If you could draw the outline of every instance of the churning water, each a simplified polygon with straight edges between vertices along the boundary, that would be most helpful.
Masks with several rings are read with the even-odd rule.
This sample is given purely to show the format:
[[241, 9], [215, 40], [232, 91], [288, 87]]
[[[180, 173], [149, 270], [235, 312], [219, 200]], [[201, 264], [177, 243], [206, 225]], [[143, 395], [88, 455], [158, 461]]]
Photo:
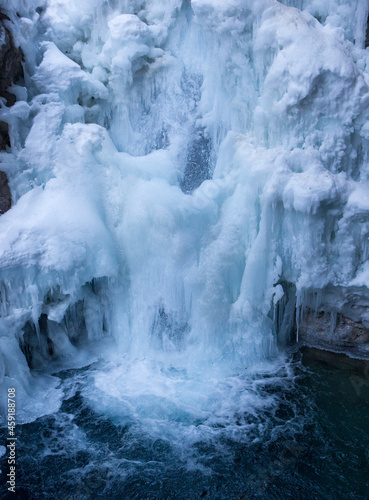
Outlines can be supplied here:
[[[220, 378], [220, 373], [208, 373], [206, 377], [193, 377], [184, 371], [158, 365], [154, 367], [144, 360], [122, 369], [97, 362], [84, 369], [66, 371], [58, 373], [65, 396], [59, 411], [17, 428], [17, 495], [23, 499], [152, 499], [285, 499], [289, 498], [336, 499], [338, 495], [346, 499], [367, 499], [369, 463], [369, 437], [367, 431], [369, 403], [369, 384], [364, 375], [353, 368], [341, 369], [298, 354], [260, 368], [252, 373], [233, 373]], [[5, 475], [7, 467], [3, 456], [2, 468]], [[2, 498], [13, 498], [10, 493]]]

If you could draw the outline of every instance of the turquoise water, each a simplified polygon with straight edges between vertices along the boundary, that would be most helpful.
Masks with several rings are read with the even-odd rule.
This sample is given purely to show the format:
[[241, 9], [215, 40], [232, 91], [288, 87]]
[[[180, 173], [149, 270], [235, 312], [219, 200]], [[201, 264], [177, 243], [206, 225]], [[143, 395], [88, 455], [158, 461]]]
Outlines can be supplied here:
[[[150, 430], [144, 423], [142, 406], [123, 418], [91, 405], [84, 388], [96, 366], [59, 373], [67, 390], [64, 402], [58, 412], [17, 428], [17, 495], [2, 491], [1, 498], [80, 500], [97, 498], [122, 499], [297, 499], [367, 499], [369, 490], [369, 380], [365, 363], [347, 363], [345, 358], [326, 358], [308, 350], [304, 354], [291, 354], [285, 366], [274, 372], [240, 375], [240, 391], [257, 397], [263, 404], [240, 412], [235, 405], [232, 417], [222, 423], [219, 419], [210, 420], [199, 415], [195, 418], [171, 411], [164, 416], [152, 400]], [[1, 484], [5, 484], [6, 462], [2, 456], [1, 467], [3, 474]], [[182, 446], [172, 437], [176, 429], [182, 441]], [[168, 419], [167, 425], [171, 433], [163, 431], [163, 420]], [[5, 433], [1, 432], [1, 442], [5, 441]]]

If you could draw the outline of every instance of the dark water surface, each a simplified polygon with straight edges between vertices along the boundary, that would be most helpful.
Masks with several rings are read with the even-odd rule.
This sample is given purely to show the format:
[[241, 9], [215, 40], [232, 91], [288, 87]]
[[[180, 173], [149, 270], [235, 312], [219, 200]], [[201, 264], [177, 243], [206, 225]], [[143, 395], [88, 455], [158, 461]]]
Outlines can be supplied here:
[[[17, 494], [7, 493], [4, 487], [8, 470], [5, 457], [1, 458], [1, 498], [77, 500], [90, 499], [259, 499], [369, 499], [369, 380], [365, 362], [352, 363], [342, 356], [326, 356], [307, 349], [304, 353], [292, 355], [285, 373], [253, 375], [253, 382], [258, 385], [258, 397], [267, 401], [272, 397], [275, 404], [244, 412], [235, 412], [232, 426], [215, 421], [212, 425], [207, 421], [206, 433], [198, 433], [181, 447], [164, 434], [149, 432], [133, 417], [139, 410], [124, 421], [90, 406], [75, 380], [82, 380], [92, 368], [64, 372], [58, 375], [66, 381], [73, 381], [74, 390], [67, 394], [59, 413], [40, 418], [36, 422], [17, 427]], [[186, 428], [199, 429], [206, 424], [199, 419], [186, 423], [186, 416], [179, 414], [172, 417], [184, 437]], [[153, 408], [153, 425], [164, 417]], [[6, 433], [1, 429], [1, 443], [5, 443]]]

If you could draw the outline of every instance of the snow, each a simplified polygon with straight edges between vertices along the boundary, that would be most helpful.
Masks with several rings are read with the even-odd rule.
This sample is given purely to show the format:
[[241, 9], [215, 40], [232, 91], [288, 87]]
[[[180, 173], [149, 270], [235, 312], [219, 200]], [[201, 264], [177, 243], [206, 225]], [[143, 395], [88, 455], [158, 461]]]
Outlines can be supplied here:
[[50, 94], [57, 93], [64, 102], [75, 102], [80, 94], [85, 94], [91, 97], [105, 99], [108, 97], [108, 92], [102, 83], [93, 79], [81, 69], [79, 65], [63, 54], [56, 46], [53, 42], [44, 42], [41, 48], [45, 50], [41, 64], [38, 67], [33, 78], [38, 89], [42, 93]]
[[[369, 245], [368, 195], [369, 99], [368, 50], [363, 49], [368, 9], [364, 1], [264, 1], [217, 0], [117, 2], [55, 0], [0, 3], [13, 21], [14, 38], [26, 54], [25, 83], [12, 88], [19, 101], [11, 108], [1, 105], [0, 119], [10, 124], [11, 149], [0, 154], [1, 163], [9, 178], [14, 207], [0, 218], [0, 284], [2, 301], [0, 373], [4, 386], [18, 382], [24, 421], [57, 409], [61, 396], [56, 380], [32, 373], [19, 346], [27, 321], [37, 326], [40, 314], [48, 315], [48, 332], [58, 361], [78, 359], [86, 339], [93, 343], [112, 336], [116, 346], [114, 356], [132, 360], [160, 357], [170, 363], [179, 357], [189, 370], [217, 360], [248, 368], [278, 352], [272, 310], [284, 295], [283, 281], [295, 285], [300, 306], [312, 292], [351, 287], [364, 296], [369, 285], [368, 259]], [[196, 183], [182, 190], [184, 177], [193, 169]], [[42, 405], [42, 389], [54, 394], [51, 406]], [[78, 314], [84, 318], [83, 330], [78, 325]]]

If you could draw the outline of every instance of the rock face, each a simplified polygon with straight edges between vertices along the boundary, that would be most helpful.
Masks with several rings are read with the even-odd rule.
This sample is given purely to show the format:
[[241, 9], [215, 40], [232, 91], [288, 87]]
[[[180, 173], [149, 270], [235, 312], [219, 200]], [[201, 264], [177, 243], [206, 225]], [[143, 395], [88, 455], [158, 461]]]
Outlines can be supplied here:
[[283, 282], [284, 295], [278, 303], [274, 314], [275, 328], [277, 332], [279, 343], [281, 347], [295, 344], [337, 353], [344, 353], [354, 357], [369, 359], [369, 291], [364, 287], [333, 287], [322, 290], [317, 290], [304, 296], [302, 306], [297, 299], [296, 288], [291, 284]]
[[[24, 58], [21, 48], [16, 48], [12, 34], [5, 24], [10, 22], [9, 18], [4, 14], [0, 12], [0, 97], [5, 99], [6, 105], [10, 107], [15, 103], [16, 99], [14, 95], [7, 90], [12, 83], [17, 83], [20, 79], [24, 78], [23, 65], [22, 65]], [[10, 141], [8, 131], [8, 125], [4, 122], [0, 122], [0, 150], [4, 150], [8, 146], [10, 146]]]
[[[15, 103], [16, 99], [14, 95], [8, 91], [9, 87], [12, 83], [16, 83], [24, 77], [23, 68], [23, 64], [24, 57], [21, 49], [15, 46], [12, 34], [5, 23], [10, 23], [10, 19], [4, 14], [0, 12], [0, 97], [5, 99], [6, 105], [10, 107]], [[0, 171], [0, 216], [11, 208], [11, 193], [9, 188], [7, 176], [5, 172]], [[0, 151], [10, 147], [10, 142], [8, 128], [8, 124], [0, 120]]]
[[8, 130], [8, 124], [5, 122], [0, 121], [0, 151], [3, 150], [5, 150], [7, 146], [10, 147], [10, 142]]
[[341, 314], [337, 314], [330, 312], [320, 312], [316, 313], [311, 310], [307, 310], [304, 314], [301, 322], [299, 326], [299, 343], [329, 351], [339, 352], [343, 352], [353, 356], [364, 357], [369, 357], [369, 329], [364, 326], [361, 322], [356, 322], [348, 318]]
[[11, 207], [11, 193], [9, 188], [7, 176], [4, 172], [0, 171], [0, 215], [1, 215], [8, 211]]
[[7, 105], [12, 105], [14, 102], [14, 96], [7, 91], [7, 89], [12, 83], [16, 83], [21, 78], [23, 78], [23, 68], [22, 64], [23, 60], [23, 54], [20, 48], [15, 47], [12, 35], [8, 28], [4, 25], [8, 17], [0, 13], [0, 96], [5, 98], [7, 101]]

